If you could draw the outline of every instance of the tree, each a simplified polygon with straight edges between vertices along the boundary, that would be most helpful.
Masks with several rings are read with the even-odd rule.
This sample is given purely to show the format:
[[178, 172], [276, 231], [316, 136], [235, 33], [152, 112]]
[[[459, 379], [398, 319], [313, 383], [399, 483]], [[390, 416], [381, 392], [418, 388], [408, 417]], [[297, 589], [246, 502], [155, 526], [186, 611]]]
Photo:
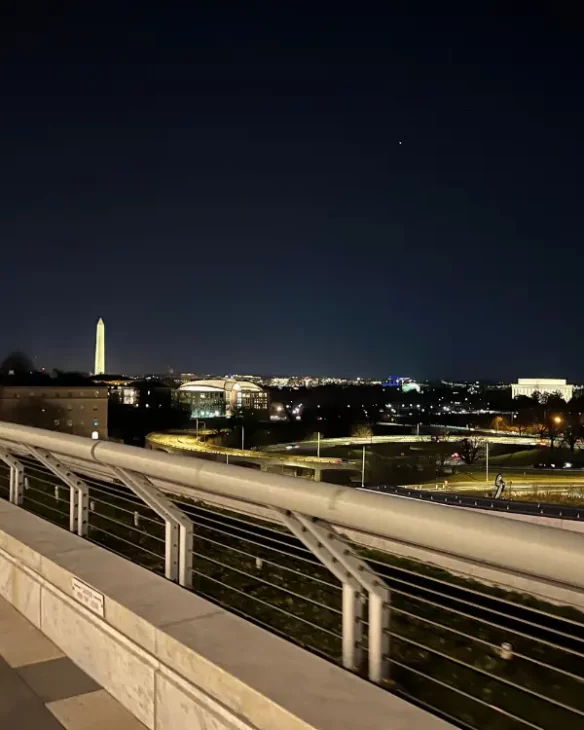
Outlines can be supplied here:
[[447, 441], [442, 441], [440, 436], [431, 436], [428, 444], [428, 448], [423, 450], [430, 465], [434, 466], [435, 474], [436, 478], [444, 475], [444, 470], [447, 460], [452, 456], [452, 443]]
[[371, 439], [373, 436], [373, 431], [371, 427], [366, 424], [356, 424], [352, 431], [352, 436], [356, 438], [366, 438]]
[[562, 440], [565, 445], [569, 447], [571, 452], [574, 452], [576, 444], [582, 439], [583, 434], [581, 409], [582, 405], [577, 399], [573, 398], [569, 403], [565, 413], [565, 424], [562, 436]]
[[566, 403], [559, 393], [553, 393], [549, 394], [544, 394], [540, 402], [540, 406], [543, 410], [543, 417], [542, 421], [546, 430], [542, 433], [542, 437], [547, 437], [550, 442], [550, 447], [553, 452], [555, 441], [558, 439], [564, 428], [565, 422], [564, 414], [566, 409]]
[[0, 366], [0, 373], [5, 375], [14, 374], [28, 374], [34, 372], [34, 366], [32, 361], [25, 353], [18, 351], [14, 351], [5, 358]]
[[458, 446], [460, 456], [465, 463], [469, 465], [473, 464], [476, 460], [481, 449], [483, 448], [485, 441], [477, 436], [472, 436], [463, 439]]

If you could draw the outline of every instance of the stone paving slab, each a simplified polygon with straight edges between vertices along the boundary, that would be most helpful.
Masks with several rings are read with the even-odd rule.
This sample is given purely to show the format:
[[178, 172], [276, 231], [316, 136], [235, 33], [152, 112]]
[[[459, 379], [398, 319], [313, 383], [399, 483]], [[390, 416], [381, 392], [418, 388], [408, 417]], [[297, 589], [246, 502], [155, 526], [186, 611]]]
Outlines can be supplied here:
[[79, 668], [5, 600], [0, 597], [0, 730], [102, 730], [145, 730], [144, 725], [137, 720], [112, 697]]

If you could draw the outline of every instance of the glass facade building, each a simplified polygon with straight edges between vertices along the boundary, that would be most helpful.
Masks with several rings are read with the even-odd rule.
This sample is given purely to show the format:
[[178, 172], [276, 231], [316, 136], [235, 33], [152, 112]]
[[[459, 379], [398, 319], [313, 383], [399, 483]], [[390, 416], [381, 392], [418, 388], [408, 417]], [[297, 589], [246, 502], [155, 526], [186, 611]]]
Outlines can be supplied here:
[[191, 418], [231, 417], [237, 413], [243, 412], [262, 417], [268, 418], [268, 393], [256, 384], [247, 381], [227, 380], [209, 380], [191, 381], [180, 386], [177, 394], [179, 403], [189, 410]]
[[178, 393], [178, 400], [185, 408], [189, 410], [191, 418], [209, 418], [226, 416], [226, 404], [225, 395], [223, 389], [212, 389], [208, 387], [204, 387], [188, 389], [181, 387]]

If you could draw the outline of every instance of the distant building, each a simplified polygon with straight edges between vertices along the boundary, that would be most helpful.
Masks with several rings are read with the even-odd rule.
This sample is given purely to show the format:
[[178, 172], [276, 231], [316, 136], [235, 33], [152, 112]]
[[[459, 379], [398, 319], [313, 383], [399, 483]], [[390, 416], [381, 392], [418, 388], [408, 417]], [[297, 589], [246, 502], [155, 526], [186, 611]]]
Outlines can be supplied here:
[[543, 379], [519, 378], [517, 383], [511, 385], [513, 398], [520, 396], [532, 397], [534, 393], [549, 394], [559, 394], [564, 400], [568, 401], [572, 399], [574, 387], [573, 385], [568, 385], [566, 379]]
[[171, 406], [171, 387], [163, 382], [156, 380], [145, 379], [143, 380], [133, 380], [120, 386], [118, 390], [119, 395], [117, 400], [124, 405], [128, 405], [140, 408], [166, 408]]
[[261, 418], [268, 418], [268, 394], [257, 384], [246, 381], [228, 379], [224, 380], [203, 380], [193, 381], [183, 384], [178, 390], [178, 402], [190, 409], [191, 418], [231, 417], [239, 412], [257, 416]]
[[116, 374], [101, 374], [103, 375], [92, 376], [91, 381], [95, 384], [101, 386], [106, 386], [108, 391], [110, 401], [117, 403], [122, 403], [123, 388], [135, 379], [130, 377]]
[[290, 383], [290, 377], [274, 377], [268, 380], [268, 386], [281, 388], [288, 387]]
[[402, 384], [403, 381], [408, 379], [401, 376], [390, 376], [382, 383], [383, 387], [394, 387], [399, 388]]
[[179, 377], [180, 377], [180, 381], [181, 385], [186, 383], [200, 379], [202, 377], [200, 374], [190, 373], [181, 373]]
[[22, 424], [97, 439], [105, 439], [108, 435], [108, 387], [97, 386], [89, 380], [77, 375], [63, 375], [53, 378], [40, 372], [27, 375], [4, 376], [0, 380], [0, 420]]

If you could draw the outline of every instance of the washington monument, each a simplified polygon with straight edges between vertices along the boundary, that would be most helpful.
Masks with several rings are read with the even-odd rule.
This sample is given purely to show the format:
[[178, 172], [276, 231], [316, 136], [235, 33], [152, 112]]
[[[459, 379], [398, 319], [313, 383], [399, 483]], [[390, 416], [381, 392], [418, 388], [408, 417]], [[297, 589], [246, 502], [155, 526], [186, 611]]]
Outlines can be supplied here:
[[105, 326], [102, 318], [99, 318], [97, 323], [96, 334], [95, 357], [95, 362], [94, 375], [105, 374]]

